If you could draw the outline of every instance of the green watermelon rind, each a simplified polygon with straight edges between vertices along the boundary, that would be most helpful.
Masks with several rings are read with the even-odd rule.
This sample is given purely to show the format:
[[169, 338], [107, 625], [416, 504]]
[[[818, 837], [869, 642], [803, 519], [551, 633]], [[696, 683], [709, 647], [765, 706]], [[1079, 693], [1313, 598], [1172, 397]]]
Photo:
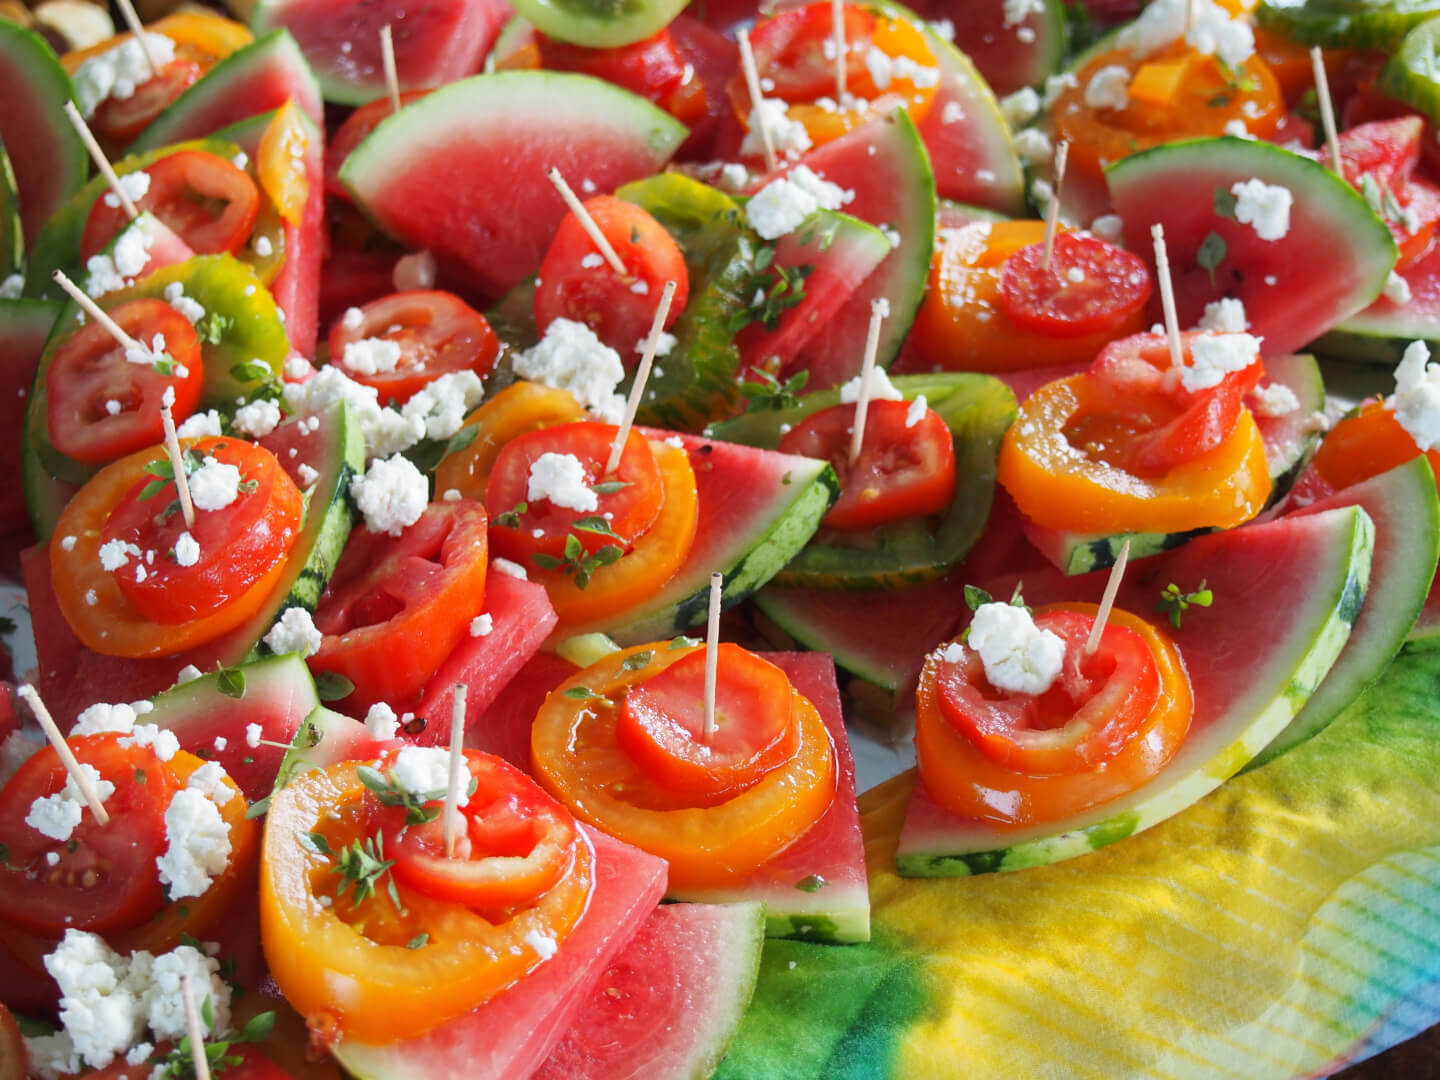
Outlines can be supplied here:
[[958, 877], [993, 871], [1018, 870], [1080, 856], [1153, 826], [1193, 804], [1243, 768], [1289, 724], [1327, 674], [1348, 639], [1365, 597], [1375, 539], [1374, 523], [1362, 509], [1351, 507], [1331, 511], [1327, 550], [1316, 555], [1317, 571], [1313, 591], [1293, 599], [1297, 608], [1290, 640], [1270, 643], [1275, 654], [1304, 645], [1289, 670], [1269, 672], [1266, 697], [1253, 712], [1216, 721], [1201, 746], [1192, 736], [1156, 778], [1137, 790], [1076, 817], [1072, 826], [1057, 834], [1050, 825], [1007, 830], [973, 824], [924, 836], [903, 832], [895, 860], [900, 874], [912, 877]]
[[298, 45], [288, 31], [280, 29], [259, 37], [220, 61], [173, 102], [143, 130], [131, 146], [132, 153], [160, 147], [175, 141], [175, 135], [196, 111], [202, 111], [234, 92], [235, 83], [245, 80], [255, 69], [283, 67], [297, 82], [296, 88], [305, 92], [291, 98], [314, 121], [320, 114], [322, 100], [319, 86]]
[[746, 887], [740, 890], [671, 890], [666, 896], [674, 900], [712, 904], [728, 904], [739, 898], [761, 902], [765, 908], [764, 935], [769, 938], [788, 938], [826, 944], [850, 944], [869, 941], [871, 936], [871, 909], [867, 886], [859, 883], [844, 885], [828, 883], [815, 892], [807, 892], [797, 887], [788, 889], [777, 884], [769, 887]]
[[1258, 26], [1303, 45], [1367, 49], [1394, 50], [1414, 26], [1440, 13], [1440, 0], [1405, 0], [1378, 5], [1350, 4], [1319, 4], [1311, 0], [1264, 0], [1254, 12]]
[[[770, 589], [761, 589], [752, 598], [755, 606], [763, 616], [792, 640], [784, 643], [786, 647], [830, 653], [837, 668], [891, 693], [899, 689], [898, 682], [889, 674], [871, 666], [869, 654], [853, 652], [831, 638], [824, 626], [807, 617], [810, 613], [802, 607], [796, 611], [782, 599], [783, 594]], [[798, 592], [792, 595], [803, 597], [808, 594]]]
[[[32, 528], [38, 539], [46, 539], [75, 489], [50, 477], [21, 433], [20, 475]], [[23, 339], [27, 348], [47, 341], [64, 306], [59, 300], [15, 299], [0, 299], [0, 352], [18, 338]]]
[[12, 165], [2, 142], [0, 142], [0, 283], [23, 268], [25, 257], [23, 224], [20, 218], [18, 192]]
[[1394, 51], [1379, 74], [1377, 84], [1382, 92], [1414, 108], [1433, 121], [1440, 121], [1440, 75], [1437, 71], [1436, 55], [1440, 40], [1440, 23], [1432, 19], [1419, 23], [1405, 35], [1403, 42]]
[[725, 943], [716, 959], [716, 983], [727, 990], [720, 1000], [709, 999], [693, 1017], [699, 1030], [690, 1075], [697, 1078], [710, 1076], [719, 1068], [744, 1017], [758, 982], [767, 926], [764, 905], [758, 902], [731, 902], [717, 906], [725, 925], [716, 929], [715, 939]]
[[[527, 19], [547, 35], [572, 44], [597, 49], [613, 48], [633, 44], [656, 34], [673, 20], [685, 6], [687, 0], [632, 0], [623, 6], [612, 1], [586, 4], [584, 0], [520, 0], [513, 5], [518, 15]], [[631, 9], [618, 18], [622, 6]]]
[[203, 725], [210, 726], [210, 715], [216, 706], [233, 702], [232, 709], [253, 704], [259, 699], [284, 701], [302, 707], [307, 714], [320, 704], [308, 666], [297, 654], [287, 654], [280, 656], [263, 658], [228, 670], [244, 677], [243, 692], [237, 697], [225, 694], [219, 687], [221, 672], [211, 672], [161, 692], [150, 699], [153, 709], [144, 716], [145, 721], [183, 735], [188, 723], [198, 719]]

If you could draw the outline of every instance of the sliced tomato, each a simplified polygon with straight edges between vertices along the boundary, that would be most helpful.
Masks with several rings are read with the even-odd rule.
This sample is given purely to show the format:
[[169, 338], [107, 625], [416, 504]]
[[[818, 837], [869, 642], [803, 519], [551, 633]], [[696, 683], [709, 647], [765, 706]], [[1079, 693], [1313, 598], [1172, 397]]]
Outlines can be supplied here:
[[[445, 374], [469, 369], [482, 378], [490, 372], [499, 354], [499, 341], [485, 316], [451, 293], [440, 291], [410, 291], [394, 293], [365, 305], [358, 321], [339, 319], [330, 330], [329, 343], [331, 362], [342, 368], [353, 380], [378, 390], [381, 402], [392, 400], [402, 405], [429, 382]], [[398, 346], [399, 355], [393, 366], [376, 372], [373, 362], [362, 365], [347, 360], [347, 346], [369, 340], [386, 341]]]
[[[328, 141], [325, 150], [325, 182], [327, 192], [349, 201], [351, 195], [338, 180], [339, 170], [352, 151], [383, 121], [392, 115], [393, 110], [388, 95], [370, 102], [354, 110]], [[402, 107], [430, 93], [429, 88], [401, 92], [400, 99]]]
[[[374, 819], [384, 834], [386, 851], [394, 860], [397, 879], [428, 896], [456, 901], [479, 911], [493, 912], [534, 901], [559, 882], [573, 864], [578, 833], [572, 816], [528, 776], [498, 757], [467, 749], [464, 762], [475, 787], [462, 810], [463, 828], [458, 833], [454, 857], [445, 855], [443, 815], [430, 823], [407, 825], [405, 808], [382, 806], [373, 795], [367, 796]], [[393, 761], [394, 751], [380, 760], [382, 771]]]
[[587, 324], [601, 341], [615, 349], [628, 368], [637, 365], [641, 356], [634, 349], [649, 333], [665, 282], [675, 280], [676, 289], [665, 325], [670, 327], [683, 311], [688, 298], [689, 277], [682, 251], [666, 229], [643, 208], [608, 195], [599, 195], [585, 201], [585, 207], [626, 268], [626, 275], [618, 274], [598, 253], [594, 243], [574, 213], [567, 214], [558, 228], [538, 272], [534, 308], [537, 329], [542, 335], [553, 320], [564, 318]]
[[1414, 173], [1421, 157], [1425, 122], [1419, 115], [1408, 115], [1364, 123], [1343, 132], [1338, 140], [1346, 179], [1376, 204], [1375, 208], [1390, 230], [1401, 252], [1395, 268], [1402, 271], [1415, 262], [1430, 249], [1440, 218], [1440, 188]]
[[625, 46], [597, 49], [574, 45], [537, 33], [536, 37], [541, 66], [548, 70], [571, 71], [589, 75], [608, 81], [652, 102], [686, 123], [694, 121], [705, 112], [705, 94], [696, 81], [695, 71], [682, 58], [667, 27], [652, 36]]
[[838, 405], [815, 412], [780, 439], [779, 451], [829, 460], [839, 476], [842, 494], [823, 519], [824, 526], [844, 531], [863, 531], [895, 520], [937, 513], [949, 505], [955, 491], [956, 471], [952, 433], [939, 415], [927, 408], [916, 423], [909, 423], [911, 402], [878, 399], [869, 403], [860, 454], [851, 464], [849, 452], [855, 405]]
[[173, 771], [146, 747], [120, 745], [121, 735], [107, 734], [69, 740], [77, 761], [91, 766], [116, 790], [103, 802], [110, 821], [101, 826], [87, 806], [68, 842], [50, 839], [25, 822], [34, 801], [64, 789], [68, 773], [55, 750], [48, 746], [35, 753], [0, 792], [0, 840], [9, 850], [1, 870], [0, 917], [30, 931], [59, 936], [68, 928], [104, 932], [136, 926], [161, 910], [164, 900], [154, 861], [167, 850], [165, 811], [178, 786]]
[[[1128, 713], [1115, 720], [1130, 731], [1117, 751], [1110, 754], [1109, 721], [1098, 705], [1112, 692], [1107, 683], [1121, 679], [1119, 668], [1099, 682], [1100, 695], [1086, 700], [1095, 702], [1084, 724], [1067, 733], [1063, 725], [1048, 733], [1016, 725], [1010, 731], [1030, 744], [1013, 765], [1001, 764], [993, 754], [1007, 739], [993, 730], [984, 746], [954, 724], [945, 708], [947, 665], [939, 648], [926, 659], [916, 695], [916, 745], [921, 777], [932, 798], [960, 816], [1018, 828], [1040, 823], [1057, 822], [1134, 790], [1151, 780], [1181, 747], [1193, 714], [1193, 697], [1181, 658], [1168, 633], [1128, 612], [1113, 609], [1104, 634], [1116, 627], [1138, 637], [1152, 662], [1160, 685], [1152, 706], [1134, 727]], [[1056, 605], [1037, 612], [1037, 621], [1064, 612], [1092, 618], [1096, 610], [1093, 605]], [[1109, 755], [1083, 766], [1077, 758], [1090, 747], [1092, 734], [1100, 740], [1093, 745]], [[1047, 772], [1026, 767], [1033, 752], [1042, 765], [1061, 765], [1065, 771]], [[1072, 734], [1078, 736], [1069, 752], [1062, 746]], [[1128, 695], [1118, 693], [1114, 696], [1128, 708]], [[1045, 720], [1043, 710], [1031, 718]], [[1057, 724], [1066, 718], [1054, 715]]]
[[[1382, 400], [1365, 401], [1356, 412], [1340, 419], [1322, 441], [1314, 456], [1313, 467], [1333, 489], [1343, 489], [1408, 462], [1420, 453], [1414, 438], [1398, 421], [1393, 411], [1387, 408]], [[1424, 452], [1436, 474], [1440, 477], [1440, 451], [1432, 450]]]
[[337, 886], [348, 884], [335, 872], [336, 860], [311, 838], [318, 834], [332, 853], [374, 836], [355, 762], [298, 775], [272, 798], [265, 833], [260, 892], [261, 936], [272, 976], [288, 1001], [303, 1015], [321, 1046], [345, 1034], [380, 1043], [418, 1036], [487, 1001], [543, 962], [534, 940], [563, 941], [583, 913], [593, 886], [594, 854], [582, 837], [569, 872], [534, 902], [485, 916], [458, 902], [434, 898], [396, 881], [397, 907], [383, 879], [372, 896], [356, 905], [351, 892], [337, 899]]
[[1062, 337], [1080, 336], [1116, 330], [1144, 308], [1151, 295], [1151, 278], [1146, 264], [1136, 256], [1095, 236], [1063, 231], [1054, 237], [1050, 266], [1043, 267], [1043, 244], [1023, 248], [1006, 258], [1000, 273], [1000, 297], [1005, 315], [1022, 330]]
[[[633, 428], [628, 433], [618, 466], [613, 474], [604, 473], [619, 428], [594, 421], [581, 421], [535, 430], [514, 438], [502, 448], [491, 471], [485, 502], [498, 514], [507, 513], [521, 503], [527, 508], [510, 524], [492, 524], [491, 540], [499, 554], [530, 567], [538, 554], [548, 559], [563, 558], [568, 539], [574, 536], [588, 555], [609, 544], [628, 552], [658, 518], [665, 495], [655, 457], [646, 439]], [[594, 508], [581, 510], [529, 495], [532, 470], [542, 455], [568, 455], [578, 460], [595, 501]], [[617, 490], [594, 490], [608, 484], [624, 485]], [[592, 527], [575, 528], [576, 520], [589, 521]]]
[[167, 389], [175, 391], [172, 413], [178, 424], [196, 410], [204, 385], [204, 366], [198, 337], [191, 323], [163, 300], [147, 298], [125, 302], [110, 309], [107, 314], [131, 337], [151, 348], [158, 334], [163, 340], [165, 353], [173, 363], [164, 374], [154, 366], [126, 361], [125, 349], [99, 323], [91, 321], [76, 331], [55, 350], [46, 374], [47, 416], [51, 443], [63, 454], [88, 464], [103, 464], [163, 440], [162, 400]]
[[617, 742], [658, 786], [689, 794], [697, 805], [714, 805], [746, 790], [794, 755], [799, 738], [791, 718], [790, 684], [783, 671], [738, 645], [722, 642], [716, 652], [715, 731], [705, 734], [704, 701], [706, 652], [697, 651], [629, 690], [622, 703], [616, 729]]
[[[836, 89], [833, 50], [833, 11], [830, 3], [823, 1], [784, 11], [757, 22], [750, 35], [758, 74], [774, 83], [772, 94], [788, 102], [812, 101], [821, 96], [834, 96]], [[846, 58], [847, 83], [860, 80], [865, 74], [865, 51], [877, 25], [875, 13], [856, 5], [844, 4], [842, 11], [842, 26], [848, 48]]]
[[[303, 496], [274, 454], [260, 446], [233, 437], [204, 439], [189, 448], [195, 459], [234, 466], [240, 474], [240, 489], [234, 502], [220, 510], [196, 510], [194, 527], [186, 528], [174, 482], [148, 479], [133, 486], [117, 505], [101, 533], [101, 544], [117, 541], [131, 550], [131, 558], [113, 574], [124, 596], [135, 610], [161, 624], [181, 623], [209, 615], [245, 593], [283, 561], [298, 534], [304, 507]], [[192, 540], [200, 550], [193, 563], [182, 565], [179, 554]]]
[[[586, 419], [587, 414], [568, 390], [553, 388], [520, 379], [488, 399], [466, 418], [465, 429], [469, 440], [465, 446], [446, 455], [436, 468], [436, 491], [456, 490], [469, 499], [488, 500], [488, 485], [494, 463], [500, 452], [513, 439], [532, 430]], [[498, 507], [497, 513], [506, 512], [513, 504]]]
[[126, 146], [166, 108], [204, 74], [204, 68], [193, 59], [177, 56], [156, 74], [135, 88], [133, 94], [127, 98], [107, 97], [97, 106], [89, 122], [92, 132], [100, 139], [113, 146]]
[[315, 626], [325, 635], [319, 650], [308, 659], [313, 671], [341, 674], [356, 687], [347, 703], [361, 711], [380, 701], [397, 706], [415, 699], [436, 669], [468, 631], [469, 622], [483, 610], [487, 564], [487, 516], [481, 504], [462, 500], [430, 505], [417, 522], [395, 537], [358, 529], [353, 531], [314, 616]]
[[[159, 159], [145, 168], [150, 180], [148, 191], [134, 205], [150, 212], [177, 234], [197, 254], [233, 253], [247, 243], [258, 219], [261, 201], [258, 185], [246, 172], [224, 158], [204, 151], [184, 150]], [[82, 259], [101, 252], [128, 221], [124, 209], [98, 197], [89, 214], [81, 240]]]
[[[253, 1046], [245, 1043], [230, 1042], [225, 1050], [226, 1057], [236, 1059], [225, 1064], [223, 1071], [227, 1080], [292, 1080], [291, 1075]], [[131, 1065], [123, 1061], [117, 1061], [103, 1069], [86, 1073], [87, 1080], [146, 1080], [156, 1071], [157, 1063], [171, 1052], [172, 1046], [167, 1043], [156, 1048], [154, 1054], [139, 1065]]]

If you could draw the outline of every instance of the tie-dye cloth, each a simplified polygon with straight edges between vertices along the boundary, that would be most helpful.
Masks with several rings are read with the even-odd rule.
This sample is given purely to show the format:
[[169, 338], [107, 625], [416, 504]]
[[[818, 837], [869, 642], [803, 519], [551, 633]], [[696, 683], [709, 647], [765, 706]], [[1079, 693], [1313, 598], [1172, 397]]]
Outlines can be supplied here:
[[1402, 656], [1375, 687], [1322, 734], [1269, 765], [1233, 780], [1182, 815], [1101, 851], [1050, 867], [952, 880], [902, 880], [893, 871], [893, 853], [912, 777], [906, 773], [861, 798], [871, 882], [875, 939], [863, 947], [768, 943], [756, 997], [721, 1073], [728, 1080], [936, 1078], [1284, 1078], [1324, 1075], [1440, 1023], [1440, 653]]

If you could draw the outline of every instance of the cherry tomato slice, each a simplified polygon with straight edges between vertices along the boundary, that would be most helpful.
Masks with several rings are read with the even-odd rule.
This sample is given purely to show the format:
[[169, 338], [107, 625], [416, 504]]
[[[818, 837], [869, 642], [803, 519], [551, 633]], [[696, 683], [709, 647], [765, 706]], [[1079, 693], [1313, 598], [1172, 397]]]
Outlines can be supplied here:
[[108, 97], [97, 106], [89, 122], [92, 131], [97, 137], [113, 146], [127, 145], [153, 120], [204, 74], [204, 68], [193, 59], [177, 56], [158, 73], [137, 87], [128, 99]]
[[109, 316], [133, 338], [150, 348], [158, 334], [164, 339], [164, 352], [175, 362], [169, 374], [163, 374], [151, 365], [127, 362], [124, 350], [101, 325], [93, 321], [77, 330], [56, 349], [46, 374], [47, 413], [51, 442], [59, 452], [87, 464], [102, 464], [162, 441], [164, 431], [160, 411], [166, 388], [175, 390], [172, 414], [178, 423], [195, 411], [203, 389], [204, 369], [198, 336], [189, 322], [162, 299], [137, 299], [110, 308]]
[[1143, 637], [1117, 622], [1107, 622], [1094, 655], [1086, 655], [1086, 643], [1095, 623], [1093, 617], [1075, 612], [1054, 611], [1035, 614], [1036, 627], [1059, 635], [1065, 646], [1063, 667], [1053, 686], [1042, 695], [1018, 694], [995, 689], [986, 678], [980, 655], [962, 643], [958, 658], [941, 658], [936, 671], [939, 706], [945, 718], [995, 764], [1018, 771], [1040, 774], [1079, 772], [1114, 757], [1129, 741], [1155, 705], [1162, 686], [1158, 668]]
[[753, 786], [794, 755], [799, 738], [791, 717], [790, 682], [780, 669], [738, 645], [724, 642], [718, 646], [714, 732], [707, 737], [704, 730], [705, 651], [696, 651], [627, 692], [616, 725], [616, 742], [657, 785], [688, 794], [696, 805], [715, 805]]
[[[491, 912], [533, 902], [560, 881], [573, 865], [577, 833], [573, 816], [522, 772], [498, 757], [467, 749], [465, 765], [476, 786], [462, 810], [464, 828], [458, 833], [454, 857], [445, 856], [442, 817], [430, 823], [406, 825], [406, 810], [401, 807], [382, 807], [371, 794], [372, 812], [384, 833], [386, 853], [396, 860], [394, 872], [400, 881], [431, 897], [457, 901], [473, 909]], [[382, 770], [392, 763], [393, 753], [380, 760]]]
[[1062, 232], [1055, 235], [1050, 266], [1043, 269], [1043, 245], [1031, 245], [1012, 254], [1004, 261], [1000, 276], [1000, 297], [1005, 315], [1022, 330], [1064, 337], [1082, 336], [1116, 329], [1144, 308], [1151, 294], [1151, 281], [1147, 265], [1136, 256], [1098, 238], [1074, 232]]
[[147, 748], [120, 745], [121, 735], [107, 734], [69, 740], [77, 760], [94, 768], [116, 790], [103, 802], [110, 821], [101, 826], [86, 806], [68, 842], [50, 839], [25, 822], [36, 799], [57, 793], [66, 785], [67, 772], [54, 748], [47, 746], [31, 757], [0, 792], [0, 841], [8, 846], [8, 859], [0, 869], [0, 918], [35, 932], [58, 935], [68, 928], [104, 932], [135, 926], [152, 916], [165, 903], [154, 862], [167, 848], [164, 813], [178, 786], [173, 772]]
[[[773, 82], [773, 89], [767, 92], [788, 102], [812, 101], [822, 96], [836, 94], [835, 61], [831, 53], [834, 46], [832, 5], [824, 1], [781, 12], [757, 22], [750, 36], [758, 75]], [[866, 76], [865, 54], [875, 29], [876, 17], [868, 9], [846, 3], [841, 11], [845, 38], [849, 46], [846, 58], [847, 84], [857, 82]], [[748, 94], [743, 113], [749, 114]]]
[[[235, 466], [241, 478], [236, 500], [221, 510], [196, 509], [194, 527], [186, 528], [173, 481], [146, 480], [133, 486], [112, 513], [101, 533], [102, 544], [116, 541], [127, 546], [132, 555], [113, 573], [127, 601], [140, 613], [162, 624], [182, 623], [211, 614], [249, 590], [283, 560], [299, 532], [304, 505], [300, 490], [270, 451], [234, 437], [203, 439], [189, 449], [197, 460]], [[192, 543], [199, 545], [192, 563], [187, 548]]]
[[689, 276], [681, 249], [665, 228], [644, 209], [607, 194], [586, 200], [584, 205], [629, 272], [622, 277], [601, 257], [576, 215], [568, 213], [558, 228], [538, 272], [534, 308], [537, 329], [542, 335], [553, 320], [564, 318], [587, 324], [601, 341], [615, 349], [628, 368], [637, 365], [641, 356], [634, 349], [648, 335], [665, 282], [676, 281], [676, 290], [665, 326], [673, 325], [688, 300]]
[[[1314, 456], [1313, 468], [1335, 490], [1346, 488], [1406, 463], [1420, 453], [1414, 438], [1397, 420], [1395, 414], [1381, 401], [1372, 399], [1362, 403], [1357, 412], [1341, 418], [1324, 438]], [[1431, 450], [1424, 453], [1436, 473], [1440, 477], [1440, 451]]]
[[395, 537], [360, 529], [353, 531], [314, 616], [315, 625], [325, 636], [319, 649], [308, 661], [313, 671], [336, 672], [356, 686], [346, 703], [360, 711], [379, 701], [398, 706], [415, 698], [436, 669], [468, 631], [469, 622], [483, 609], [487, 568], [487, 515], [479, 502], [461, 501], [431, 504], [417, 522]]
[[[469, 369], [482, 377], [490, 372], [499, 353], [499, 342], [486, 317], [452, 294], [444, 291], [412, 291], [395, 293], [364, 305], [360, 319], [351, 326], [342, 317], [331, 329], [329, 340], [330, 360], [354, 380], [378, 390], [381, 402], [392, 400], [402, 405], [427, 384], [443, 374]], [[383, 370], [376, 370], [377, 364], [353, 362], [347, 357], [347, 346], [368, 340], [392, 342], [400, 351], [392, 367], [387, 360]]]
[[[617, 545], [627, 552], [656, 520], [665, 497], [653, 451], [644, 437], [632, 427], [613, 476], [603, 475], [618, 427], [593, 421], [582, 421], [532, 431], [512, 439], [499, 453], [491, 471], [485, 503], [499, 515], [524, 502], [526, 508], [514, 524], [492, 524], [491, 539], [498, 554], [530, 566], [536, 554], [555, 559], [563, 558], [568, 537], [574, 536], [588, 555], [604, 546]], [[532, 467], [545, 454], [570, 455], [580, 462], [588, 489], [611, 482], [625, 485], [617, 490], [594, 493], [595, 508], [579, 510], [529, 495]], [[574, 527], [573, 522], [584, 518], [593, 521], [599, 515], [613, 535]]]
[[608, 81], [654, 103], [685, 122], [692, 121], [704, 112], [704, 95], [682, 92], [696, 80], [693, 67], [688, 69], [667, 27], [652, 36], [625, 46], [597, 49], [574, 45], [537, 33], [536, 37], [541, 66], [547, 70], [571, 71], [589, 75]]
[[[151, 177], [148, 192], [135, 202], [138, 209], [148, 210], [184, 240], [196, 254], [233, 253], [248, 242], [260, 212], [260, 188], [248, 174], [229, 161], [212, 153], [186, 150], [171, 154], [150, 164], [144, 171]], [[109, 205], [104, 197], [97, 199], [87, 220], [81, 242], [83, 259], [102, 251], [128, 221], [124, 208]]]
[[875, 399], [869, 403], [860, 453], [854, 464], [849, 461], [849, 450], [855, 405], [837, 405], [814, 413], [783, 436], [777, 448], [782, 452], [829, 460], [839, 476], [842, 493], [821, 524], [842, 531], [863, 531], [894, 520], [937, 513], [947, 507], [953, 497], [956, 479], [953, 435], [941, 417], [928, 408], [916, 423], [909, 423], [911, 402]]

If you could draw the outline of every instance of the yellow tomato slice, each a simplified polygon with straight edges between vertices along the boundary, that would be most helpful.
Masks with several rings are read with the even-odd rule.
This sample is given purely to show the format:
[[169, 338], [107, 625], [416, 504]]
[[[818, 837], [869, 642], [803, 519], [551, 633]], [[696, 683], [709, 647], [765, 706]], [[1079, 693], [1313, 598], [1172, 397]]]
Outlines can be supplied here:
[[461, 432], [475, 431], [474, 437], [464, 448], [449, 454], [437, 465], [436, 474], [436, 491], [458, 490], [463, 497], [483, 502], [488, 486], [490, 472], [501, 449], [512, 439], [535, 429], [587, 419], [587, 414], [570, 392], [527, 381], [518, 381], [498, 393], [480, 406], [467, 417]]
[[[147, 32], [160, 33], [174, 41], [186, 55], [207, 67], [252, 42], [254, 37], [245, 25], [217, 14], [198, 11], [174, 12], [147, 26]], [[62, 67], [72, 76], [86, 60], [106, 52], [122, 44], [132, 36], [127, 31], [84, 49], [67, 52], [61, 58]]]
[[997, 477], [1026, 516], [1044, 528], [1078, 532], [1177, 532], [1206, 527], [1229, 528], [1258, 514], [1269, 494], [1271, 483], [1262, 438], [1249, 411], [1243, 410], [1233, 431], [1213, 450], [1158, 477], [1140, 477], [1091, 456], [1070, 442], [1065, 432], [1072, 419], [1087, 412], [1091, 392], [1085, 375], [1077, 375], [1042, 386], [1024, 403], [1002, 443]]
[[256, 169], [259, 183], [276, 207], [284, 221], [298, 228], [303, 217], [309, 193], [309, 182], [306, 170], [306, 158], [309, 146], [309, 139], [299, 109], [291, 99], [279, 109], [262, 136], [257, 151]]
[[[617, 744], [618, 704], [627, 687], [659, 673], [695, 649], [660, 643], [620, 651], [577, 673], [548, 696], [532, 728], [532, 761], [537, 780], [580, 818], [669, 862], [672, 889], [695, 889], [731, 884], [757, 869], [804, 834], [832, 802], [835, 790], [835, 755], [826, 728], [814, 706], [792, 688], [791, 709], [799, 740], [794, 756], [734, 797], [713, 806], [686, 806], [671, 793], [657, 791], [640, 768]], [[594, 695], [580, 700], [566, 694], [581, 686]]]
[[[572, 869], [534, 905], [511, 910], [495, 922], [461, 904], [430, 897], [401, 885], [396, 890], [403, 911], [397, 909], [385, 880], [373, 895], [355, 907], [349, 894], [322, 905], [321, 898], [333, 898], [342, 878], [334, 872], [335, 858], [321, 854], [306, 834], [320, 832], [335, 852], [371, 832], [354, 761], [302, 774], [273, 797], [267, 820], [261, 860], [260, 907], [262, 942], [271, 973], [282, 992], [322, 1040], [350, 1034], [375, 1044], [415, 1037], [478, 1006], [538, 966], [543, 960], [531, 940], [563, 940], [584, 912], [593, 884], [593, 850], [581, 836]], [[422, 933], [425, 944], [408, 947]]]

